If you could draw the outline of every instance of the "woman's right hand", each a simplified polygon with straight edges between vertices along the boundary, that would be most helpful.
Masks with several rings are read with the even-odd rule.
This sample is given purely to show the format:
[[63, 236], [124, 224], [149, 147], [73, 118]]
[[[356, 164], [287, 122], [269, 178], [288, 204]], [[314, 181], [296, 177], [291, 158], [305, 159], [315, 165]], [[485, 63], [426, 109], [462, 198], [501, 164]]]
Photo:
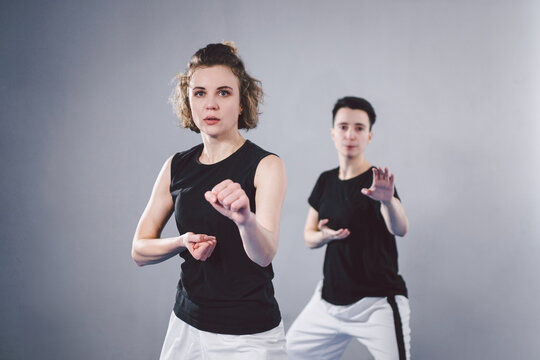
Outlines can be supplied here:
[[215, 236], [211, 236], [203, 234], [195, 234], [191, 232], [186, 232], [182, 237], [184, 245], [196, 260], [204, 261], [208, 259], [212, 253], [215, 248], [217, 241]]

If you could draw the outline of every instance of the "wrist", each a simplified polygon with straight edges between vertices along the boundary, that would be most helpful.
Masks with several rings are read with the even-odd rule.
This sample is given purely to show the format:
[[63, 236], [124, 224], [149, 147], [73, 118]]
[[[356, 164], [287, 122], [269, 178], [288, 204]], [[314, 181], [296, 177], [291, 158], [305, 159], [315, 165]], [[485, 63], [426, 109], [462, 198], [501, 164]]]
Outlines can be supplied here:
[[186, 247], [187, 233], [180, 235], [177, 239], [177, 243], [179, 248]]
[[244, 221], [238, 222], [235, 221], [236, 224], [239, 228], [248, 229], [254, 226], [256, 226], [256, 215], [250, 211], [247, 216], [242, 219]]

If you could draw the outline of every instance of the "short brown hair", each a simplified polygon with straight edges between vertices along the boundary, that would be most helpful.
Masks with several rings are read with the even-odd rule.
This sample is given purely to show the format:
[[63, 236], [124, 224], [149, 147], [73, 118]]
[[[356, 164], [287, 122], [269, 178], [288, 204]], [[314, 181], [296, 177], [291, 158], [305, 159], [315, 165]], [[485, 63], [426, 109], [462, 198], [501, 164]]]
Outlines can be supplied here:
[[238, 129], [251, 129], [257, 126], [259, 114], [260, 114], [259, 107], [263, 100], [263, 94], [262, 85], [260, 81], [250, 76], [245, 69], [244, 65], [237, 53], [238, 51], [233, 42], [229, 42], [209, 44], [205, 47], [200, 49], [192, 56], [184, 73], [180, 73], [175, 76], [176, 83], [169, 99], [173, 107], [174, 112], [180, 120], [180, 125], [183, 127], [199, 133], [200, 131], [193, 121], [188, 92], [189, 83], [193, 74], [197, 69], [219, 65], [228, 66], [239, 81], [240, 93], [240, 103], [242, 111], [238, 119]]

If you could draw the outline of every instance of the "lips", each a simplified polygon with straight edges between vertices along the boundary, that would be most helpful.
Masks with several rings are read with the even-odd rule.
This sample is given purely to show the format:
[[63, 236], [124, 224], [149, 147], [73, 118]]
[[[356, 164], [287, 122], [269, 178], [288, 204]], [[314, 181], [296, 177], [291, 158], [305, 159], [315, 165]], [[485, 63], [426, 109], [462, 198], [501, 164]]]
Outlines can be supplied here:
[[204, 118], [204, 122], [209, 125], [213, 125], [219, 122], [220, 120], [219, 118], [211, 116], [209, 116]]

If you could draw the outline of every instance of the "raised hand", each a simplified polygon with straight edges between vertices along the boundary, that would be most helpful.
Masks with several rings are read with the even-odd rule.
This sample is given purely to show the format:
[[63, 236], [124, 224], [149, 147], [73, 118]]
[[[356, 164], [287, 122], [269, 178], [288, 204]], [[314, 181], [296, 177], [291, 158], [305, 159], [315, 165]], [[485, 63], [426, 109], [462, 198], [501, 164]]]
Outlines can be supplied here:
[[216, 185], [212, 190], [205, 193], [205, 198], [218, 212], [232, 220], [237, 224], [240, 225], [244, 224], [249, 218], [251, 214], [249, 202], [249, 198], [239, 184], [227, 179]]
[[217, 242], [215, 237], [203, 234], [196, 234], [189, 232], [184, 234], [184, 245], [196, 260], [205, 261], [212, 253], [215, 247]]
[[394, 174], [390, 174], [387, 168], [385, 166], [384, 170], [380, 167], [378, 168], [373, 168], [373, 181], [371, 187], [368, 189], [364, 188], [361, 190], [363, 194], [375, 200], [383, 202], [390, 202], [394, 195]]
[[351, 232], [347, 229], [343, 229], [343, 228], [336, 230], [334, 230], [330, 228], [325, 224], [327, 224], [329, 220], [327, 219], [323, 219], [318, 222], [318, 228], [321, 232], [323, 236], [324, 242], [328, 242], [334, 240], [343, 239], [349, 236]]

